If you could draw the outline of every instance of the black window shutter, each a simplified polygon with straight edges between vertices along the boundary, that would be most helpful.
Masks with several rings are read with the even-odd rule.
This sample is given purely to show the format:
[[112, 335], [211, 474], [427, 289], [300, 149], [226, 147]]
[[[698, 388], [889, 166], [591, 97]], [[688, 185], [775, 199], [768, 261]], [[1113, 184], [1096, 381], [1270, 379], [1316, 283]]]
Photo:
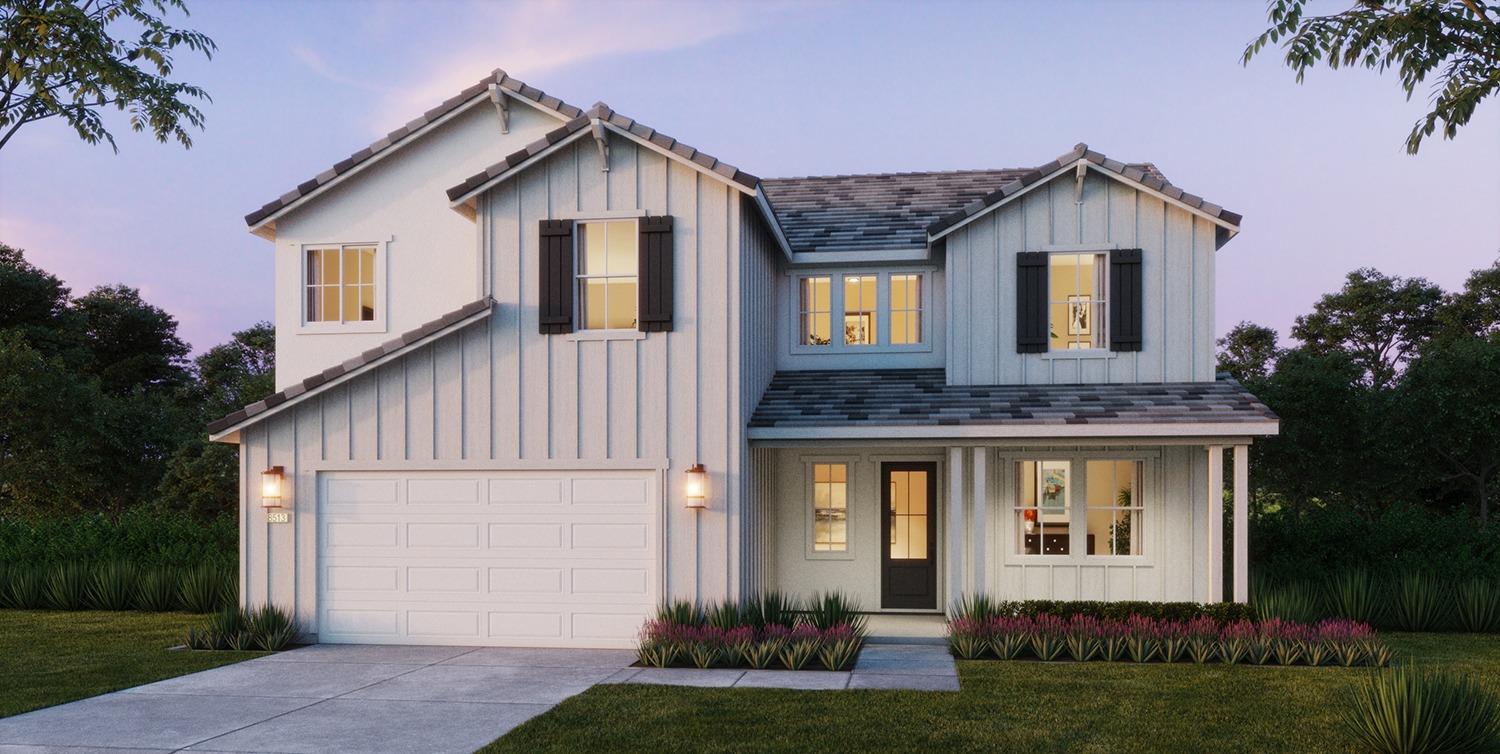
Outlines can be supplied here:
[[573, 332], [574, 249], [573, 240], [574, 222], [566, 220], [541, 220], [539, 239], [539, 314], [538, 321], [540, 334], [563, 334]]
[[673, 326], [673, 218], [669, 216], [648, 216], [639, 219], [638, 260], [639, 269], [638, 306], [638, 329], [643, 332], [658, 332], [671, 331]]
[[1017, 334], [1016, 349], [1018, 353], [1043, 353], [1048, 350], [1049, 340], [1047, 308], [1047, 289], [1048, 255], [1044, 252], [1022, 252], [1017, 254]]
[[1124, 352], [1140, 351], [1142, 347], [1142, 258], [1140, 249], [1126, 249], [1110, 252], [1109, 307], [1109, 342], [1111, 351]]

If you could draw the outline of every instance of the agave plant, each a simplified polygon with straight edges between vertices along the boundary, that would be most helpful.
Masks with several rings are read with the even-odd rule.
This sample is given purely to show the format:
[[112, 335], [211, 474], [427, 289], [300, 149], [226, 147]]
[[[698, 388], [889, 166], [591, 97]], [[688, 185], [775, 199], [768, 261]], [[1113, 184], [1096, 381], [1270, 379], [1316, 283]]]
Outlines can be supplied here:
[[8, 569], [5, 582], [0, 582], [0, 588], [5, 606], [20, 609], [40, 609], [47, 606], [45, 572], [38, 566], [16, 565]]
[[742, 611], [740, 605], [732, 600], [726, 600], [722, 602], [711, 602], [703, 609], [703, 622], [707, 625], [725, 631], [743, 625]]
[[1205, 616], [1194, 619], [1187, 624], [1185, 631], [1187, 638], [1187, 652], [1193, 663], [1203, 664], [1213, 661], [1219, 654], [1219, 629], [1216, 622], [1211, 618]]
[[150, 612], [166, 612], [177, 608], [178, 591], [176, 574], [171, 569], [155, 568], [140, 573], [135, 596], [135, 607], [140, 610]]
[[768, 591], [749, 598], [743, 603], [743, 619], [745, 623], [760, 632], [773, 625], [790, 627], [796, 623], [799, 604], [795, 598], [777, 591]]
[[987, 622], [1002, 615], [1000, 605], [987, 595], [980, 592], [963, 596], [954, 602], [949, 612], [954, 619], [967, 618], [983, 623]]
[[204, 564], [182, 573], [178, 583], [178, 604], [188, 612], [199, 613], [210, 613], [229, 603], [222, 602], [225, 591], [224, 583], [232, 578], [227, 570], [213, 564]]
[[781, 648], [779, 658], [786, 669], [791, 670], [801, 670], [816, 656], [821, 645], [821, 635], [818, 629], [808, 624], [800, 624], [791, 631]]
[[656, 614], [656, 620], [675, 625], [697, 626], [703, 624], [704, 616], [698, 605], [691, 601], [685, 600], [674, 600], [661, 604], [658, 608]]
[[1030, 649], [1037, 658], [1044, 661], [1056, 660], [1066, 648], [1067, 625], [1061, 618], [1051, 615], [1041, 615], [1033, 619], [1030, 637]]
[[1091, 616], [1083, 615], [1075, 615], [1068, 623], [1065, 642], [1068, 654], [1074, 661], [1085, 662], [1091, 659], [1100, 650], [1101, 630], [1101, 621]]
[[725, 634], [722, 630], [712, 626], [704, 626], [693, 631], [693, 635], [687, 643], [687, 656], [690, 662], [696, 667], [702, 669], [711, 667], [720, 662], [723, 656], [722, 649]]
[[252, 637], [255, 647], [268, 651], [279, 651], [287, 647], [296, 639], [298, 632], [296, 622], [288, 613], [273, 605], [267, 604], [251, 611], [246, 616], [246, 629]]
[[1031, 625], [1031, 618], [1010, 618], [1002, 617], [993, 619], [987, 623], [986, 628], [988, 635], [987, 647], [993, 654], [1001, 659], [1010, 660], [1019, 658], [1030, 647]]
[[1430, 752], [1488, 752], [1500, 750], [1500, 704], [1472, 678], [1447, 671], [1425, 670], [1407, 665], [1374, 672], [1364, 682], [1347, 692], [1344, 698], [1342, 721], [1345, 729], [1361, 749], [1384, 754], [1424, 754]]
[[1314, 621], [1322, 616], [1316, 591], [1301, 583], [1274, 585], [1260, 581], [1252, 591], [1251, 600], [1256, 614], [1262, 619], [1279, 619], [1283, 621], [1305, 623]]
[[1431, 573], [1423, 571], [1412, 571], [1401, 576], [1396, 582], [1391, 605], [1391, 613], [1396, 625], [1405, 631], [1425, 631], [1435, 629], [1441, 624], [1447, 597], [1444, 583]]
[[88, 582], [86, 598], [89, 605], [101, 610], [127, 610], [134, 606], [136, 585], [138, 581], [137, 570], [129, 563], [121, 561], [114, 561], [96, 565], [93, 569]]
[[951, 653], [959, 658], [970, 660], [979, 658], [989, 648], [989, 637], [985, 629], [985, 624], [971, 618], [956, 618], [947, 624], [947, 642]]
[[89, 575], [80, 564], [56, 564], [47, 571], [44, 587], [46, 606], [58, 610], [77, 610], [87, 608], [88, 600]]
[[862, 642], [860, 635], [851, 626], [839, 625], [822, 632], [818, 654], [819, 661], [826, 670], [835, 671], [847, 669], [859, 652]]
[[1105, 620], [1101, 626], [1100, 658], [1109, 662], [1123, 661], [1128, 655], [1128, 630], [1124, 624], [1116, 620]]
[[[1159, 626], [1160, 646], [1159, 653], [1162, 663], [1175, 663], [1188, 651], [1191, 639], [1188, 625], [1180, 621], [1162, 621]], [[1206, 619], [1212, 624], [1212, 619]]]
[[1457, 622], [1461, 629], [1468, 632], [1492, 632], [1500, 630], [1500, 585], [1493, 581], [1482, 579], [1473, 579], [1460, 584], [1456, 587], [1454, 604]]
[[813, 626], [822, 631], [837, 625], [848, 626], [860, 635], [864, 634], [866, 619], [860, 612], [860, 606], [857, 600], [839, 591], [823, 593], [814, 593], [806, 606], [807, 619]]
[[782, 625], [773, 624], [766, 627], [759, 640], [751, 645], [745, 655], [745, 660], [753, 669], [767, 669], [779, 659], [783, 649], [786, 645], [792, 630]]
[[1141, 616], [1131, 616], [1126, 622], [1127, 633], [1126, 644], [1127, 653], [1131, 661], [1138, 663], [1150, 662], [1159, 652], [1161, 640], [1159, 627], [1154, 620]]
[[737, 626], [724, 632], [723, 641], [721, 648], [723, 664], [730, 667], [738, 667], [747, 662], [747, 656], [754, 641], [754, 630], [747, 626]]
[[1220, 631], [1218, 649], [1220, 657], [1224, 663], [1234, 665], [1251, 659], [1252, 649], [1256, 640], [1254, 626], [1249, 621], [1241, 620], [1223, 627]]
[[1347, 569], [1339, 572], [1330, 577], [1325, 587], [1326, 603], [1333, 616], [1369, 624], [1374, 618], [1380, 599], [1377, 583], [1368, 572], [1362, 569]]

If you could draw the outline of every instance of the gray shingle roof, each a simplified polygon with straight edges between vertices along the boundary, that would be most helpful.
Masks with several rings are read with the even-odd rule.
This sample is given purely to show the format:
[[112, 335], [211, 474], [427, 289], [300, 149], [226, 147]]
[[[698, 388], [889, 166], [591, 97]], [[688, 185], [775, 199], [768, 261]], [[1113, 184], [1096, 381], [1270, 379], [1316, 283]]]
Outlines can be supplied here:
[[1142, 184], [1169, 197], [1232, 225], [1240, 225], [1242, 216], [1175, 187], [1149, 164], [1127, 164], [1107, 157], [1101, 153], [1089, 149], [1085, 143], [1078, 143], [1072, 150], [1045, 164], [1034, 169], [976, 201], [969, 203], [958, 210], [936, 220], [926, 227], [926, 232], [935, 235], [1001, 202], [1025, 188], [1039, 182], [1062, 167], [1079, 159], [1085, 159], [1101, 168]]
[[449, 201], [456, 201], [483, 185], [505, 174], [560, 141], [588, 127], [592, 119], [598, 119], [698, 165], [726, 179], [753, 190], [760, 181], [757, 177], [683, 143], [652, 128], [616, 112], [603, 102], [597, 102], [589, 110], [500, 161], [447, 190]]
[[1235, 380], [1223, 374], [1214, 382], [1131, 384], [974, 386], [945, 384], [944, 369], [778, 371], [753, 414], [749, 428], [773, 428], [910, 426], [1239, 423], [1277, 421], [1275, 414]]
[[290, 191], [247, 215], [244, 220], [252, 228], [266, 218], [293, 204], [335, 178], [352, 170], [376, 155], [398, 145], [412, 133], [441, 118], [488, 90], [490, 84], [496, 84], [507, 93], [569, 118], [575, 118], [582, 114], [582, 110], [510, 76], [498, 67], [488, 76], [416, 118]]
[[338, 378], [396, 352], [404, 349], [470, 317], [492, 311], [495, 303], [491, 297], [485, 297], [419, 326], [343, 362], [328, 368], [262, 400], [235, 411], [207, 425], [207, 433], [213, 435], [306, 394]]
[[[959, 212], [1035, 171], [1030, 167], [971, 170], [824, 176], [766, 179], [760, 184], [794, 252], [864, 251], [926, 247], [928, 228], [939, 220]], [[1143, 163], [1130, 166], [1146, 174], [1162, 177], [1153, 164]]]

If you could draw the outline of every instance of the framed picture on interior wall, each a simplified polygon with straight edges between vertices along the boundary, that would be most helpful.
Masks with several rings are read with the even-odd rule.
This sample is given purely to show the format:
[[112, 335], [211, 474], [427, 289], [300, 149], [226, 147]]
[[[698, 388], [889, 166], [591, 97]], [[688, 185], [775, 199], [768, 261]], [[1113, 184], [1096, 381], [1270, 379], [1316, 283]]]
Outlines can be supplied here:
[[1067, 320], [1068, 335], [1091, 335], [1090, 308], [1090, 300], [1087, 296], [1073, 294], [1067, 296], [1068, 315]]

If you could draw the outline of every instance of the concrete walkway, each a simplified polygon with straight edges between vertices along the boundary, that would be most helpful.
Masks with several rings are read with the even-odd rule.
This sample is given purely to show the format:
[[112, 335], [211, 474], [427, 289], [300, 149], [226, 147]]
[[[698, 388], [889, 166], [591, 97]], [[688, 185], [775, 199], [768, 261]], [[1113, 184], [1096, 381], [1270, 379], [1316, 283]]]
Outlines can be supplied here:
[[603, 682], [726, 688], [771, 688], [817, 690], [868, 689], [939, 691], [959, 691], [959, 683], [955, 663], [945, 647], [925, 644], [866, 643], [851, 671], [809, 671], [661, 668], [625, 668]]
[[535, 715], [613, 675], [635, 661], [633, 651], [316, 645], [6, 718], [0, 720], [0, 754], [51, 752], [243, 752], [450, 752], [468, 754]]

